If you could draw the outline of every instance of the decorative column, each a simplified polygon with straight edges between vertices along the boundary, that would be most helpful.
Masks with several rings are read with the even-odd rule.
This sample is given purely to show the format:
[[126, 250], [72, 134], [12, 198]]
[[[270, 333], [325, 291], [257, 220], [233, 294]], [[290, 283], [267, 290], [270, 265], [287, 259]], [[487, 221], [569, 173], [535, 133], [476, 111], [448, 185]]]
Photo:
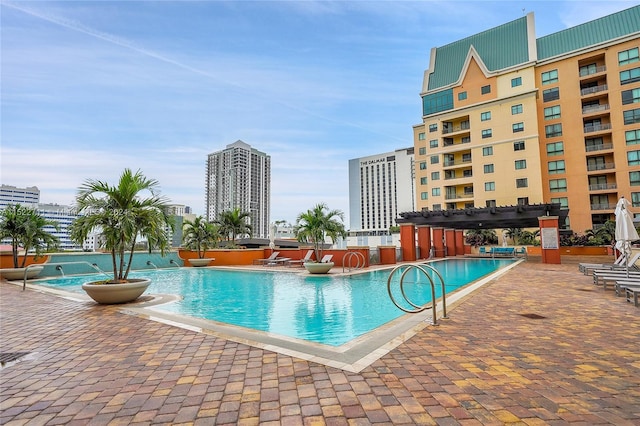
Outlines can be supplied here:
[[420, 259], [427, 259], [430, 257], [431, 245], [431, 230], [430, 226], [424, 225], [419, 225], [417, 228], [418, 242], [418, 246], [420, 250]]
[[557, 264], [561, 264], [559, 240], [560, 242], [558, 216], [544, 216], [538, 218], [540, 227], [542, 263]]
[[455, 230], [453, 229], [445, 229], [445, 240], [446, 256], [452, 256], [452, 257], [456, 255], [456, 249]]
[[432, 245], [433, 243], [434, 254], [436, 258], [440, 258], [445, 257], [444, 238], [444, 229], [439, 227], [432, 228], [433, 240]]
[[416, 252], [415, 229], [415, 225], [411, 223], [404, 224], [400, 224], [400, 240], [402, 251], [402, 261], [416, 261]]
[[455, 255], [464, 255], [465, 253], [464, 238], [464, 230], [458, 229], [456, 229], [455, 232], [456, 251]]
[[396, 262], [396, 246], [378, 246], [378, 251], [380, 259], [380, 264], [384, 265], [395, 264]]

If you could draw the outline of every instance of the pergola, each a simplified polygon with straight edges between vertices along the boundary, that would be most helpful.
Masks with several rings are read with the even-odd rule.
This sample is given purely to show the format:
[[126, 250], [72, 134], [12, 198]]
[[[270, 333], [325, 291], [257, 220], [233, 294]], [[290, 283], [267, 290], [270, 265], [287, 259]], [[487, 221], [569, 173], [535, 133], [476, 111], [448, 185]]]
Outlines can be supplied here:
[[564, 223], [568, 213], [568, 209], [562, 209], [559, 203], [543, 203], [538, 204], [492, 207], [457, 209], [439, 210], [435, 211], [427, 210], [412, 212], [403, 212], [397, 220], [397, 224], [413, 224], [417, 226], [423, 225], [454, 229], [494, 229], [517, 228], [530, 228], [539, 227], [539, 218], [547, 216], [557, 216], [560, 223]]

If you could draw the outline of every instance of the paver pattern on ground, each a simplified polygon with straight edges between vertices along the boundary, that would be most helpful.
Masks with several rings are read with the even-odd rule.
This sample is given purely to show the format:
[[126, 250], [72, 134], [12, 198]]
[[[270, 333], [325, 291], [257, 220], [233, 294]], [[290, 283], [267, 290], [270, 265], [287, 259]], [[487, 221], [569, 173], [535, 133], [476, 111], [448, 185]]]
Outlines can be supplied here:
[[145, 425], [149, 424], [240, 425], [420, 425], [585, 424], [640, 425], [640, 310], [608, 290], [593, 286], [591, 277], [580, 274], [575, 263], [593, 258], [563, 259], [563, 265], [549, 265], [532, 258], [472, 294], [449, 311], [449, 318], [428, 327], [359, 373], [352, 373], [122, 313], [115, 307], [74, 301], [4, 283], [0, 284], [0, 353], [27, 352], [29, 356], [0, 370], [0, 425]]

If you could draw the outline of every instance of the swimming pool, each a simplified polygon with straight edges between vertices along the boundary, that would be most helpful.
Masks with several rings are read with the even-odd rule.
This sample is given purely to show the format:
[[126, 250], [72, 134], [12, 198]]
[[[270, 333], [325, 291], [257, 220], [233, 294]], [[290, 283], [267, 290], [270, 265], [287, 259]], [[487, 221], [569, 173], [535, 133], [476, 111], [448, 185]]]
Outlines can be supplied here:
[[[131, 273], [131, 277], [144, 276], [153, 279], [147, 293], [181, 295], [181, 300], [152, 308], [158, 311], [213, 321], [336, 347], [351, 341], [404, 315], [391, 301], [387, 292], [387, 281], [390, 270], [380, 270], [348, 275], [312, 275], [287, 272], [226, 270], [214, 268], [179, 268], [181, 269], [149, 270]], [[448, 259], [431, 263], [444, 277], [448, 293], [506, 266], [513, 264], [513, 259]], [[426, 278], [414, 269], [404, 279], [406, 294], [414, 303], [425, 304], [430, 302], [431, 290]], [[87, 281], [87, 275], [54, 279], [38, 280], [36, 284], [82, 293], [81, 284]], [[436, 281], [436, 297], [440, 296], [440, 283]]]

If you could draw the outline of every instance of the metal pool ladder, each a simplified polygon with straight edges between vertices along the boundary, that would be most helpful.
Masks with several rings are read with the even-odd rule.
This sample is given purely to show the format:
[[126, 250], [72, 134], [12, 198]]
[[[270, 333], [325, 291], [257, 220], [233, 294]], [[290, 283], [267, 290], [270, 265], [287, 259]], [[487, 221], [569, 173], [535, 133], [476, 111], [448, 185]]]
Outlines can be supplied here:
[[[360, 269], [364, 268], [365, 264], [366, 264], [364, 255], [359, 252], [347, 252], [343, 258], [342, 262], [343, 266], [343, 274], [346, 267], [350, 271], [353, 269]], [[352, 265], [352, 261], [355, 257], [356, 261], [356, 265], [354, 266]]]
[[[389, 296], [394, 305], [406, 313], [418, 313], [432, 308], [433, 321], [433, 325], [438, 325], [437, 320], [435, 290], [434, 279], [428, 274], [427, 270], [433, 271], [440, 281], [441, 285], [443, 317], [447, 319], [445, 282], [441, 274], [435, 268], [428, 264], [424, 263], [415, 263], [396, 266], [390, 273], [387, 282], [387, 288]], [[428, 278], [431, 289], [431, 304], [423, 305], [417, 305], [410, 301], [404, 290], [404, 279], [406, 275], [411, 269], [416, 269], [422, 272]], [[394, 274], [405, 267], [400, 277], [400, 290], [405, 301], [415, 309], [408, 309], [399, 305], [392, 293], [391, 285]]]

